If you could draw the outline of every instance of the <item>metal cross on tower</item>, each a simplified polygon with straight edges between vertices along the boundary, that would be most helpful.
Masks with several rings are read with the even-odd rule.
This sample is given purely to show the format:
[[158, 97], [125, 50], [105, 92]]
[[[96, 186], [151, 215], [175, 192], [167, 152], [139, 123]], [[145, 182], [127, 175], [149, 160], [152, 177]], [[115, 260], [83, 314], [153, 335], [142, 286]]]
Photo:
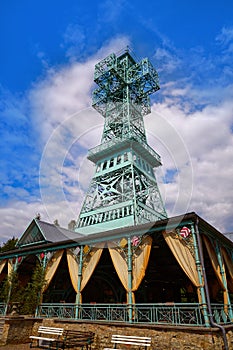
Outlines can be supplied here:
[[150, 102], [149, 95], [159, 90], [158, 76], [155, 70], [147, 58], [137, 63], [127, 50], [117, 57], [114, 53], [95, 65], [94, 81], [100, 86], [93, 93], [93, 106], [105, 119], [104, 129], [102, 137], [101, 144], [94, 148], [89, 150], [88, 159], [96, 164], [96, 170], [89, 188], [77, 222], [76, 231], [85, 234], [93, 233], [133, 225], [156, 221], [167, 217], [153, 169], [161, 165], [160, 157], [147, 143], [143, 118], [150, 112]]

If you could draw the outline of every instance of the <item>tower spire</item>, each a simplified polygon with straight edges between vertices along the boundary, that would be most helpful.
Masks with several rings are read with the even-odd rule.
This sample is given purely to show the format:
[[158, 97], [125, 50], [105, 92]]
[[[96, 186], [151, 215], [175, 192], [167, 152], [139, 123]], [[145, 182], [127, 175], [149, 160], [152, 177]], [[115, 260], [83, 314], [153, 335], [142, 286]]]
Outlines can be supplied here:
[[161, 158], [147, 143], [143, 117], [151, 112], [149, 95], [159, 90], [158, 76], [156, 71], [147, 58], [142, 59], [138, 64], [130, 54], [128, 49], [117, 57], [114, 53], [95, 65], [94, 80], [99, 87], [93, 92], [93, 106], [105, 119], [104, 128], [100, 145], [89, 150], [88, 159], [96, 165], [96, 170], [89, 187], [77, 222], [76, 231], [87, 234], [133, 225], [156, 221], [167, 217], [153, 169], [161, 165]]

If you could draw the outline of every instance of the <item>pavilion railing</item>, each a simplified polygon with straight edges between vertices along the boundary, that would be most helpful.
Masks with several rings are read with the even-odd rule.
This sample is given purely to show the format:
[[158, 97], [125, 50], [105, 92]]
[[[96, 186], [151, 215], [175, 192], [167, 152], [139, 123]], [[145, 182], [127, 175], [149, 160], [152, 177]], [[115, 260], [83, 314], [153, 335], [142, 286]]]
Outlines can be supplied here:
[[[129, 306], [126, 304], [83, 304], [79, 305], [75, 304], [55, 304], [43, 303], [37, 308], [36, 317], [43, 318], [54, 318], [75, 319], [89, 321], [125, 322], [140, 323], [145, 323], [167, 325], [200, 326], [205, 325], [202, 311], [199, 304], [191, 303], [183, 304], [179, 303], [173, 304], [136, 304], [131, 307], [131, 312], [129, 312]], [[215, 323], [227, 324], [231, 323], [227, 312], [222, 304], [213, 304], [213, 315]], [[129, 320], [129, 315], [131, 314], [132, 318], [133, 319]]]
[[213, 317], [215, 322], [218, 324], [231, 324], [232, 322], [224, 305], [218, 304], [213, 304], [211, 305]]
[[0, 317], [3, 316], [5, 316], [6, 312], [7, 305], [4, 303], [0, 303]]

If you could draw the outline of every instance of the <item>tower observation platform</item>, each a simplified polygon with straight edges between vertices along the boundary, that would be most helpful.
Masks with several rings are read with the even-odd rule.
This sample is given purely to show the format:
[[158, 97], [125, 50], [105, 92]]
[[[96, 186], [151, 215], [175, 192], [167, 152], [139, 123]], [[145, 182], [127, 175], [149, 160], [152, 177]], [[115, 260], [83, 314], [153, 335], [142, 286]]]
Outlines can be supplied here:
[[113, 53], [95, 65], [94, 80], [98, 87], [93, 93], [93, 101], [92, 105], [105, 119], [104, 128], [100, 145], [89, 150], [88, 159], [96, 165], [95, 173], [92, 179], [76, 224], [76, 231], [85, 234], [95, 233], [127, 226], [132, 226], [144, 223], [153, 222], [166, 218], [167, 216], [155, 176], [154, 168], [161, 166], [161, 158], [147, 143], [143, 117], [151, 112], [149, 95], [159, 90], [158, 74], [148, 59], [144, 58], [137, 63], [127, 49], [126, 51], [118, 56]]

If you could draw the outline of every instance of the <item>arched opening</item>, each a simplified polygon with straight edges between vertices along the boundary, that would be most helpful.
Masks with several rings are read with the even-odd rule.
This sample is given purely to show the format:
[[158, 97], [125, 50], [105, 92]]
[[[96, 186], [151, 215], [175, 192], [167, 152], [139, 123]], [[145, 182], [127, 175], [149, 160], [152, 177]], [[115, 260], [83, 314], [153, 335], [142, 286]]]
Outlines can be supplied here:
[[43, 302], [46, 303], [61, 303], [59, 302], [73, 303], [75, 302], [76, 294], [75, 290], [73, 288], [70, 278], [67, 261], [66, 254], [63, 254], [59, 265], [56, 272], [55, 273], [52, 280], [49, 285], [49, 286], [43, 295]]
[[6, 261], [6, 263], [2, 271], [1, 270], [0, 279], [0, 302], [5, 302], [5, 296], [3, 292], [4, 286], [7, 280], [8, 274], [8, 264]]
[[99, 262], [93, 274], [84, 289], [82, 293], [82, 299], [83, 303], [122, 303], [126, 301], [126, 293], [118, 277], [113, 265], [108, 249], [104, 249]]
[[7, 261], [6, 263], [2, 271], [1, 270], [0, 279], [0, 286], [3, 284], [8, 275], [8, 266]]
[[175, 258], [163, 237], [162, 233], [159, 232], [154, 235], [152, 245], [149, 261], [145, 276], [141, 284], [135, 294], [136, 303], [161, 303], [174, 302], [178, 303], [189, 302], [196, 302], [197, 298], [196, 287], [191, 282], [182, 269]]
[[30, 282], [37, 263], [39, 263], [39, 260], [36, 255], [30, 255], [26, 257], [22, 260], [22, 261], [18, 267], [17, 271], [18, 279], [20, 286], [20, 287], [24, 287]]
[[223, 291], [218, 280], [213, 268], [212, 265], [207, 249], [204, 243], [202, 244], [203, 248], [204, 263], [205, 265], [205, 271], [208, 283], [209, 289], [209, 294], [211, 303], [223, 303]]
[[227, 282], [228, 289], [231, 302], [232, 304], [233, 298], [233, 281], [231, 277], [231, 273], [230, 273], [228, 265], [227, 265], [224, 260], [225, 265], [225, 269]]

